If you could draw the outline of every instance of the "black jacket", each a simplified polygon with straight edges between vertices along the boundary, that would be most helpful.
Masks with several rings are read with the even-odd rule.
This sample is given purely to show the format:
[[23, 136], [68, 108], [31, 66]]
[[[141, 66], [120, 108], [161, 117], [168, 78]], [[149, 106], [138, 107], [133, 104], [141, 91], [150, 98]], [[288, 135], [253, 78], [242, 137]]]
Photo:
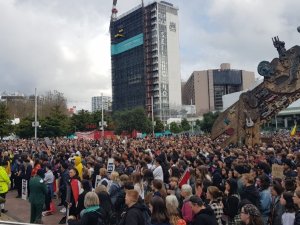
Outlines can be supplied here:
[[300, 210], [298, 210], [295, 215], [294, 225], [300, 225]]
[[135, 204], [129, 208], [127, 208], [125, 212], [122, 215], [121, 221], [120, 221], [119, 225], [145, 225], [145, 223], [143, 213], [144, 210], [147, 210], [146, 206], [142, 204], [138, 203]]
[[194, 217], [192, 221], [192, 225], [217, 225], [217, 221], [215, 215], [214, 216], [214, 211], [209, 207], [206, 208], [201, 210], [201, 211], [194, 215]]
[[226, 197], [223, 202], [224, 207], [223, 209], [224, 215], [226, 215], [230, 217], [232, 220], [238, 213], [239, 199], [236, 195], [233, 195]]
[[249, 185], [251, 186], [246, 186], [244, 187], [242, 192], [240, 196], [241, 196], [241, 200], [245, 200], [245, 199], [249, 201], [257, 207], [260, 208], [260, 198], [258, 189], [253, 185]]
[[103, 222], [100, 221], [104, 221], [102, 210], [101, 208], [96, 211], [93, 211], [85, 213], [80, 220], [68, 220], [68, 224], [71, 225], [99, 225]]

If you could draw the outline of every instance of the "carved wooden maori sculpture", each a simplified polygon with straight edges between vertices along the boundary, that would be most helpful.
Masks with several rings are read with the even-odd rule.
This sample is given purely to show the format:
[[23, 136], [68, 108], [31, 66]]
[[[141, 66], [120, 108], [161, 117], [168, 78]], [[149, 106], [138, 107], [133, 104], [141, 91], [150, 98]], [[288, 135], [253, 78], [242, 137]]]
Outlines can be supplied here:
[[255, 144], [260, 142], [260, 126], [264, 123], [268, 121], [280, 111], [286, 108], [295, 101], [300, 98], [300, 47], [296, 45], [288, 50], [285, 49], [285, 43], [277, 37], [272, 39], [274, 46], [277, 50], [280, 58], [274, 58], [271, 62], [263, 61], [258, 65], [258, 73], [264, 77], [264, 81], [252, 90], [241, 94], [239, 100], [220, 115], [215, 122], [212, 129], [212, 139], [222, 139], [223, 145], [234, 144], [244, 144], [252, 146]]

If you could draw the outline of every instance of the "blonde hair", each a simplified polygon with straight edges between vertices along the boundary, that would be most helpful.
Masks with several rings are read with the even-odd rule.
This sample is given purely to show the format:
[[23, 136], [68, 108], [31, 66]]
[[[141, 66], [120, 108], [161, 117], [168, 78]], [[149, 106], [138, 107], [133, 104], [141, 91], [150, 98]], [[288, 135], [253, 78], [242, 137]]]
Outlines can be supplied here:
[[111, 177], [110, 177], [112, 181], [119, 182], [120, 182], [119, 175], [119, 173], [115, 171], [111, 173]]
[[170, 220], [171, 225], [176, 225], [178, 220], [181, 219], [179, 213], [178, 208], [179, 204], [177, 199], [175, 195], [170, 195], [166, 197], [166, 206], [167, 210]]
[[97, 193], [97, 194], [101, 192], [107, 192], [107, 187], [104, 185], [100, 185], [95, 188], [95, 193]]
[[98, 206], [99, 204], [99, 200], [98, 195], [94, 192], [88, 192], [85, 196], [84, 200], [84, 204], [85, 208], [87, 208], [93, 206]]
[[254, 184], [255, 182], [255, 177], [250, 173], [245, 173], [247, 174], [243, 174], [242, 179], [246, 181], [250, 184]]
[[100, 168], [100, 171], [99, 169], [100, 176], [106, 176], [107, 174], [107, 170], [104, 168]]

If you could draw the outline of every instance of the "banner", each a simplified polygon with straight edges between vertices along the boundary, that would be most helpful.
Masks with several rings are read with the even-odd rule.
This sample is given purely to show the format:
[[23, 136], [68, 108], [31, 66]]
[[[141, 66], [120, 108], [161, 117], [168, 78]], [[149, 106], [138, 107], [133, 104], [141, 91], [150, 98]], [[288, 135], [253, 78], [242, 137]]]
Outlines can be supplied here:
[[22, 179], [22, 199], [27, 200], [28, 191], [27, 186], [27, 180], [26, 179]]
[[190, 173], [189, 168], [187, 168], [179, 181], [179, 187], [181, 188], [182, 185], [187, 184], [188, 184], [189, 178], [190, 180]]

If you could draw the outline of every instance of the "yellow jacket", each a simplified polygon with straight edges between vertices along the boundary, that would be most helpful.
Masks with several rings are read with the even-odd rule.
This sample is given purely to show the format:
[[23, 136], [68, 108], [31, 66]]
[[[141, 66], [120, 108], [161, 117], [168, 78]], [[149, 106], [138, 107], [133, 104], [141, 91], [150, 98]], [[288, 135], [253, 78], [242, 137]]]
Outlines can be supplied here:
[[77, 156], [74, 157], [75, 168], [78, 170], [79, 176], [81, 179], [82, 181], [83, 166], [81, 162], [81, 157]]
[[2, 166], [0, 166], [0, 192], [1, 194], [4, 193], [8, 192], [8, 188], [10, 184], [11, 183], [6, 171], [4, 167]]

